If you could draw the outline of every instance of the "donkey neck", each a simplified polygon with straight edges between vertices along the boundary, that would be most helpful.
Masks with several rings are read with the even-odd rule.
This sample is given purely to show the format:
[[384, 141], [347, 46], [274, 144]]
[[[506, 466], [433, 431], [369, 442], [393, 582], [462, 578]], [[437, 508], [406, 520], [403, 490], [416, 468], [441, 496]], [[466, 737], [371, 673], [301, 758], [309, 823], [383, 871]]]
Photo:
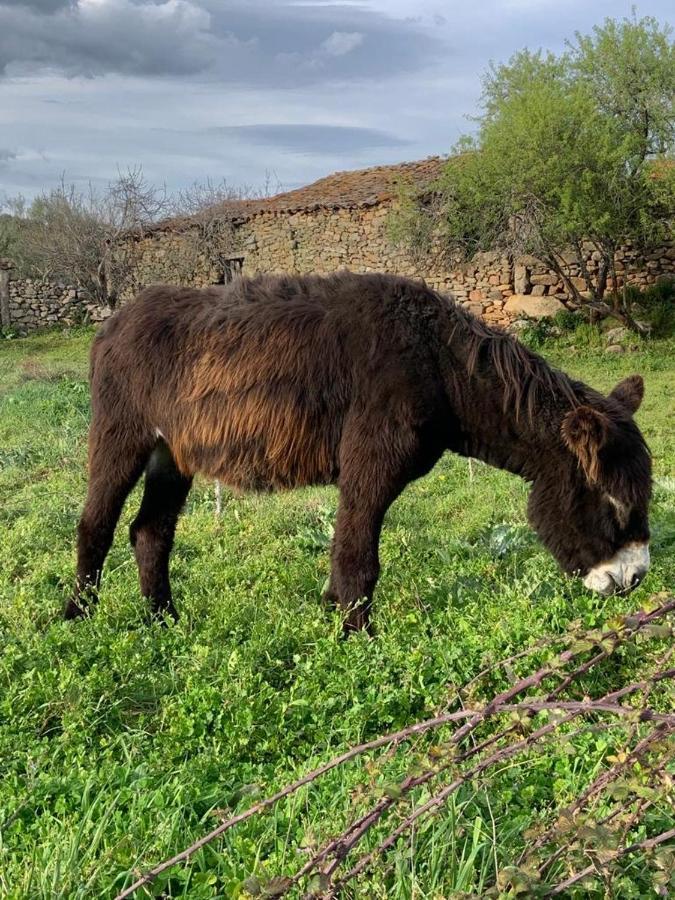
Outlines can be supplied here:
[[450, 449], [519, 475], [532, 482], [543, 469], [549, 470], [555, 457], [563, 451], [560, 429], [564, 416], [577, 401], [578, 392], [583, 386], [550, 367], [543, 359], [515, 340], [513, 336], [492, 329], [456, 307], [441, 352], [441, 370], [447, 397], [459, 427], [451, 439]]
[[552, 458], [561, 451], [560, 428], [563, 416], [541, 418], [530, 422], [527, 411], [522, 411], [517, 416], [513, 406], [502, 407], [499, 386], [494, 384], [495, 394], [488, 405], [476, 400], [475, 388], [484, 389], [484, 382], [479, 385], [469, 383], [467, 394], [461, 399], [455, 394], [451, 399], [461, 427], [459, 445], [451, 448], [463, 454], [480, 460], [490, 465], [518, 475], [532, 482], [544, 468], [550, 468]]

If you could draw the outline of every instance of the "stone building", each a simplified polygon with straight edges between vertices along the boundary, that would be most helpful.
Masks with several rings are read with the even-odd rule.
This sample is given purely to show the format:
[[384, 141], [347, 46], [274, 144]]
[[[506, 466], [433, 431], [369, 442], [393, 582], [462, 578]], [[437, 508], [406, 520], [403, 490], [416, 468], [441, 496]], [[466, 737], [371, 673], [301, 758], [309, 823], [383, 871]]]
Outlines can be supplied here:
[[[559, 277], [533, 256], [514, 260], [496, 253], [480, 253], [467, 263], [453, 265], [439, 256], [416, 261], [406, 250], [392, 241], [389, 234], [390, 215], [398, 203], [402, 187], [423, 188], [436, 179], [445, 163], [441, 157], [421, 161], [335, 173], [302, 188], [260, 200], [229, 202], [193, 217], [165, 220], [141, 237], [121, 243], [119, 253], [129, 256], [131, 275], [120, 294], [127, 301], [143, 286], [159, 282], [200, 286], [223, 283], [241, 273], [329, 273], [345, 268], [358, 272], [383, 271], [424, 279], [432, 288], [449, 294], [491, 323], [507, 325], [517, 316], [555, 314], [569, 298]], [[23, 329], [80, 318], [101, 319], [107, 310], [95, 308], [74, 289], [9, 281], [5, 306]], [[675, 247], [673, 243], [644, 254], [627, 245], [616, 256], [617, 277], [622, 281], [644, 287], [662, 277], [675, 277]], [[597, 256], [590, 245], [586, 249], [586, 264], [591, 275], [598, 270]], [[570, 266], [571, 275], [580, 291], [586, 286], [577, 268]]]
[[[506, 325], [517, 315], [555, 314], [568, 299], [564, 283], [539, 260], [530, 256], [514, 260], [496, 253], [478, 253], [470, 262], [454, 265], [438, 257], [419, 262], [390, 238], [388, 223], [403, 186], [425, 187], [439, 175], [445, 160], [435, 157], [420, 161], [335, 173], [307, 186], [263, 200], [228, 203], [207, 212], [206, 216], [163, 222], [129, 249], [134, 254], [133, 279], [122, 294], [130, 297], [140, 286], [161, 281], [202, 285], [222, 283], [238, 273], [327, 273], [347, 268], [357, 272], [384, 271], [423, 279], [434, 289], [451, 294], [477, 314], [494, 323]], [[627, 245], [616, 255], [617, 278], [642, 286], [675, 274], [675, 245], [671, 244], [644, 255]], [[597, 253], [588, 245], [585, 262], [591, 275], [598, 271]], [[581, 291], [587, 287], [577, 268], [569, 266], [575, 284]]]

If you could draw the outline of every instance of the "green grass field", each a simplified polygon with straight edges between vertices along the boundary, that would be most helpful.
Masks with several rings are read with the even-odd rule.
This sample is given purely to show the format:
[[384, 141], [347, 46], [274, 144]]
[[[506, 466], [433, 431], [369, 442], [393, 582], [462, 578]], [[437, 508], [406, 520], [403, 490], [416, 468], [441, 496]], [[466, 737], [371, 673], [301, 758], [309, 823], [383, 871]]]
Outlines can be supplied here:
[[[328, 573], [328, 550], [337, 496], [334, 489], [311, 489], [270, 497], [225, 495], [223, 515], [215, 518], [213, 485], [197, 483], [180, 523], [172, 563], [174, 594], [182, 619], [166, 628], [148, 624], [126, 531], [140, 500], [137, 488], [127, 505], [106, 569], [99, 608], [90, 620], [66, 624], [59, 618], [74, 576], [74, 530], [84, 497], [88, 413], [87, 358], [91, 329], [3, 341], [0, 350], [0, 897], [110, 898], [143, 869], [186, 846], [217, 823], [221, 810], [244, 809], [257, 792], [270, 793], [348, 746], [445, 709], [454, 685], [462, 685], [489, 660], [505, 657], [577, 620], [592, 628], [675, 583], [675, 341], [641, 342], [636, 352], [605, 356], [592, 333], [545, 346], [542, 352], [557, 365], [603, 390], [633, 371], [645, 375], [646, 398], [637, 418], [654, 453], [653, 569], [632, 597], [598, 598], [562, 575], [525, 525], [526, 486], [510, 475], [477, 464], [471, 481], [466, 460], [446, 456], [430, 475], [407, 489], [387, 516], [381, 547], [383, 571], [374, 606], [377, 637], [341, 640], [339, 616], [325, 611], [318, 600]], [[514, 860], [528, 826], [554, 804], [569, 802], [616, 748], [603, 733], [582, 738], [573, 750], [558, 744], [496, 773], [489, 783], [465, 786], [443, 812], [416, 828], [411, 846], [403, 842], [353, 888], [353, 897], [436, 898], [481, 895], [497, 867]], [[405, 760], [397, 756], [381, 770], [364, 760], [335, 771], [264, 817], [252, 819], [162, 878], [151, 889], [157, 897], [237, 897], [245, 878], [290, 873], [304, 861], [303, 850], [339, 829], [372, 786], [405, 773]], [[627, 863], [619, 897], [654, 895], [640, 862]], [[639, 671], [639, 654], [624, 654], [604, 676], [617, 686]], [[587, 887], [576, 896], [597, 896]]]

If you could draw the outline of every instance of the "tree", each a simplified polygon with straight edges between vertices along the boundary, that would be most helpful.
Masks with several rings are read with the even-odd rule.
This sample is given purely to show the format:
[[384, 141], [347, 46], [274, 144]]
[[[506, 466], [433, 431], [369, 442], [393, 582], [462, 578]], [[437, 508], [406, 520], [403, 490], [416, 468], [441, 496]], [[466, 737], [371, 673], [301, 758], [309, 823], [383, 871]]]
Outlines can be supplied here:
[[237, 187], [230, 184], [225, 178], [216, 183], [208, 179], [203, 182], [195, 181], [188, 187], [180, 190], [172, 201], [172, 211], [182, 232], [180, 255], [180, 270], [188, 284], [193, 278], [196, 271], [203, 265], [224, 279], [232, 259], [242, 252], [234, 223], [246, 200], [254, 198], [255, 192], [249, 187]]
[[8, 197], [3, 195], [0, 199], [0, 258], [9, 258], [15, 263], [21, 258], [21, 242], [22, 230], [24, 223], [26, 203], [22, 196]]
[[78, 284], [100, 303], [114, 306], [121, 286], [135, 264], [132, 253], [115, 253], [116, 244], [123, 235], [140, 235], [168, 209], [166, 193], [147, 182], [139, 166], [122, 172], [100, 193], [91, 184], [85, 193], [63, 179], [58, 188], [37, 196], [27, 209], [20, 211], [20, 238], [17, 242], [18, 264], [22, 270], [45, 278]]
[[237, 218], [243, 215], [248, 202], [265, 199], [280, 189], [279, 182], [267, 171], [264, 183], [260, 188], [232, 185], [224, 178], [217, 183], [208, 179], [203, 182], [195, 181], [187, 188], [180, 190], [171, 203], [173, 214], [177, 217], [179, 228], [182, 220], [181, 268], [187, 282], [191, 281], [201, 263], [225, 280], [232, 275], [232, 260], [244, 253], [235, 225]]
[[[603, 298], [610, 277], [616, 286], [615, 252], [626, 238], [647, 246], [670, 231], [675, 203], [675, 168], [668, 157], [674, 146], [675, 55], [670, 30], [651, 19], [609, 21], [585, 38], [579, 35], [561, 56], [520, 51], [507, 64], [491, 67], [483, 82], [482, 110], [476, 135], [461, 140], [436, 187], [433, 204], [418, 196], [413, 215], [409, 203], [399, 215], [399, 226], [411, 242], [433, 229], [437, 245], [467, 257], [480, 250], [498, 249], [513, 256], [528, 252], [542, 259], [564, 280], [571, 295], [580, 300], [579, 290], [570, 277], [570, 263], [576, 263], [594, 300]], [[592, 279], [587, 269], [584, 244], [590, 240], [598, 262], [598, 274]]]

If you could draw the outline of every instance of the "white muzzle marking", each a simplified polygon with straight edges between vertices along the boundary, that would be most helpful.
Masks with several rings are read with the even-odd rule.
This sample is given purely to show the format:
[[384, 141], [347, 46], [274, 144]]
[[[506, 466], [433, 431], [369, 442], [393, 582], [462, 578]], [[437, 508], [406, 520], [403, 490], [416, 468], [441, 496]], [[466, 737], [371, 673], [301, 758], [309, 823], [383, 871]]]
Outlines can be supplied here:
[[648, 543], [629, 543], [617, 552], [613, 558], [606, 562], [602, 563], [590, 570], [582, 581], [587, 588], [603, 595], [608, 595], [616, 591], [628, 591], [637, 586], [649, 569], [650, 557]]

